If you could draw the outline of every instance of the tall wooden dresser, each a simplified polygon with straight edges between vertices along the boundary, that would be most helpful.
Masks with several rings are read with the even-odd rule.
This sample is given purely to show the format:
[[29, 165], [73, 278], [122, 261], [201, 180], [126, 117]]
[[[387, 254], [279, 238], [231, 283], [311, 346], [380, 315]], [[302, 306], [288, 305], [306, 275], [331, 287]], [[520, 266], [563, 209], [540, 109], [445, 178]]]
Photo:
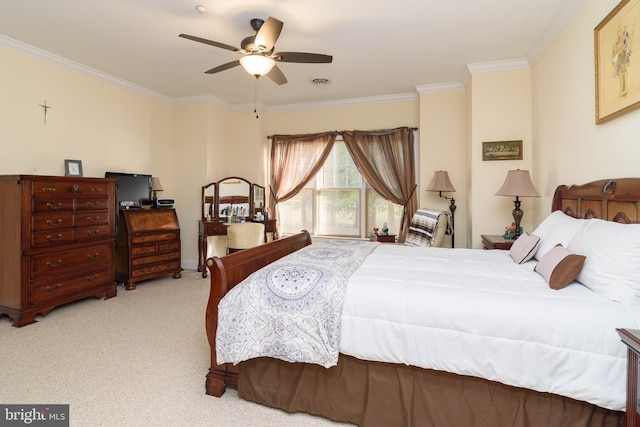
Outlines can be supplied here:
[[56, 306], [90, 296], [110, 298], [116, 295], [114, 259], [115, 219], [115, 179], [20, 175], [0, 175], [0, 257], [2, 264], [0, 275], [0, 315], [5, 314], [13, 321], [13, 326], [19, 327], [33, 323], [37, 314], [45, 315]]
[[181, 278], [181, 252], [180, 229], [175, 209], [162, 209], [120, 209], [118, 238], [116, 252], [116, 280], [120, 283], [124, 283], [127, 290], [136, 289], [136, 282], [171, 274], [176, 278]]

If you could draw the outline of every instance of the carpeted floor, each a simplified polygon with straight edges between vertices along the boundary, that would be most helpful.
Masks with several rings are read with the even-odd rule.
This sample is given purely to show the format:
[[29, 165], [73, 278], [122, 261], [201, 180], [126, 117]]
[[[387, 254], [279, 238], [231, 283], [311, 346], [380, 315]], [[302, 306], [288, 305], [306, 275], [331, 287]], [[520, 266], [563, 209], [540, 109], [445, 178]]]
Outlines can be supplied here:
[[139, 283], [136, 290], [128, 291], [118, 286], [118, 296], [108, 300], [90, 298], [56, 308], [46, 316], [37, 318], [38, 323], [15, 329], [6, 316], [0, 318], [0, 404], [70, 404], [70, 426], [328, 426], [343, 425], [304, 414], [290, 414], [238, 399], [235, 389], [229, 389], [221, 399], [206, 395], [204, 384], [209, 362], [209, 349], [204, 328], [204, 318], [209, 289], [209, 279], [202, 279], [201, 274], [194, 271], [184, 271], [182, 279], [162, 278]]

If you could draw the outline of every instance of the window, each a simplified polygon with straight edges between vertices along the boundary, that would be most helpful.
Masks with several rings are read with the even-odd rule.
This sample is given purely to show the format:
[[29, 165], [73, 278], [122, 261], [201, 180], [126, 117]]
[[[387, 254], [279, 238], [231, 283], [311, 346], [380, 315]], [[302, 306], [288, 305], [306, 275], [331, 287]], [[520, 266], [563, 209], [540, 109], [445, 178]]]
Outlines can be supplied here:
[[299, 193], [294, 198], [279, 204], [280, 226], [283, 233], [290, 234], [305, 229], [317, 236], [365, 237], [374, 226], [380, 228], [386, 221], [391, 233], [398, 233], [402, 212], [402, 206], [390, 202], [381, 196], [367, 184], [358, 171], [343, 141], [336, 141], [329, 157], [316, 177]]

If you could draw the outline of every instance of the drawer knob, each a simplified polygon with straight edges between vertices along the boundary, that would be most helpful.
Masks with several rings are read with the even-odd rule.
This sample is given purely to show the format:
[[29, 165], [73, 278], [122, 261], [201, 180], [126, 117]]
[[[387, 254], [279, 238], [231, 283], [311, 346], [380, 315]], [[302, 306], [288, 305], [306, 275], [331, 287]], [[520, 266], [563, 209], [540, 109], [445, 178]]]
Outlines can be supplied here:
[[94, 255], [88, 254], [86, 256], [88, 260], [94, 260], [98, 259], [99, 255], [99, 253], [95, 253]]
[[54, 263], [47, 261], [45, 264], [50, 268], [56, 268], [61, 266], [63, 260], [59, 259]]
[[93, 202], [87, 201], [86, 204], [87, 208], [88, 207], [94, 208], [99, 206], [99, 202]]
[[54, 192], [56, 191], [56, 187], [43, 187], [42, 190], [44, 192]]
[[103, 192], [104, 190], [104, 188], [102, 187], [92, 187], [91, 190], [93, 192]]
[[60, 202], [59, 202], [55, 205], [49, 202], [45, 205], [50, 209], [56, 210], [61, 208], [64, 205]]
[[99, 231], [98, 229], [93, 232], [90, 230], [87, 231], [87, 235], [91, 237], [95, 237], [99, 235], [100, 229]]
[[48, 235], [47, 236], [47, 240], [52, 241], [57, 241], [61, 239], [62, 238], [62, 234], [57, 234], [56, 236]]
[[47, 285], [46, 290], [50, 292], [54, 292], [61, 288], [62, 284], [60, 283], [58, 283], [55, 287], [55, 288], [50, 287], [52, 286], [48, 286]]
[[98, 222], [100, 218], [99, 216], [94, 216], [96, 217], [87, 217], [86, 220], [91, 223], [96, 222]]
[[46, 220], [46, 223], [50, 226], [56, 226], [62, 224], [63, 220], [59, 218], [56, 222], [53, 221], [49, 219]]

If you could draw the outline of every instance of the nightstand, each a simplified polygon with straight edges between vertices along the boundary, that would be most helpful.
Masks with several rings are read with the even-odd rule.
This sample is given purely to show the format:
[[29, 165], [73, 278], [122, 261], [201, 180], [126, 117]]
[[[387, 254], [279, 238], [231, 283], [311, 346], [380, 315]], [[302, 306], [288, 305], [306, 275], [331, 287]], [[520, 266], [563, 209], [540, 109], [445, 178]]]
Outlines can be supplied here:
[[481, 235], [483, 246], [484, 249], [489, 250], [497, 249], [500, 250], [509, 250], [513, 244], [515, 240], [506, 239], [501, 235]]
[[616, 329], [623, 343], [628, 347], [627, 356], [627, 402], [626, 406], [627, 422], [626, 426], [636, 426], [640, 424], [640, 403], [638, 400], [638, 389], [640, 354], [640, 330], [620, 329]]
[[396, 235], [392, 234], [388, 234], [390, 235], [379, 235], [377, 236], [377, 240], [378, 242], [387, 243], [395, 243], [396, 239]]

